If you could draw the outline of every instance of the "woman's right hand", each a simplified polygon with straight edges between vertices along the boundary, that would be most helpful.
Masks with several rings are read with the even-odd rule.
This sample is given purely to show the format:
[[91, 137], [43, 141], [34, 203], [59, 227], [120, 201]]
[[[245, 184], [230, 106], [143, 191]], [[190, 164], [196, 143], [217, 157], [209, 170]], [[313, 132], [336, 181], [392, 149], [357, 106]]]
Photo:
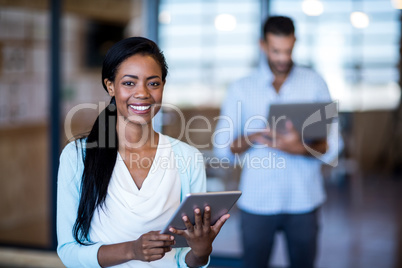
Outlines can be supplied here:
[[151, 231], [140, 236], [137, 240], [133, 241], [133, 251], [134, 255], [133, 259], [138, 260], [149, 262], [153, 261], [158, 260], [164, 257], [165, 253], [171, 251], [171, 246], [175, 244], [174, 237], [170, 235], [166, 234], [162, 234], [158, 231]]
[[166, 234], [162, 234], [158, 231], [151, 231], [140, 236], [137, 240], [115, 244], [103, 245], [99, 248], [98, 255], [98, 262], [101, 267], [108, 267], [124, 263], [133, 260], [137, 260], [149, 262], [161, 259], [165, 254], [167, 252], [171, 251], [171, 246], [175, 244], [175, 241], [173, 236]]

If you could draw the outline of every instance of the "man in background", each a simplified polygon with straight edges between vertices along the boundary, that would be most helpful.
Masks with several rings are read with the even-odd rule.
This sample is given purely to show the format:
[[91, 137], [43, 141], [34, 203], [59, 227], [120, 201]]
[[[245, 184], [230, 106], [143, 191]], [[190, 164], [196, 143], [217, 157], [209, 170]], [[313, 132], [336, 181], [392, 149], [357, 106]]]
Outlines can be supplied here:
[[263, 119], [267, 117], [270, 105], [274, 103], [301, 102], [330, 102], [331, 98], [326, 84], [322, 78], [313, 70], [295, 65], [292, 60], [292, 52], [296, 40], [294, 24], [290, 18], [279, 16], [267, 18], [263, 26], [263, 35], [260, 45], [264, 57], [258, 70], [250, 75], [235, 82], [229, 89], [221, 110], [221, 115], [215, 134], [215, 154], [219, 157], [228, 157], [233, 160], [241, 159], [243, 166], [239, 188], [243, 193], [238, 203], [241, 214], [241, 225], [244, 259], [244, 267], [251, 268], [267, 267], [269, 262], [276, 232], [282, 231], [286, 240], [289, 259], [291, 267], [304, 268], [313, 267], [317, 251], [318, 219], [318, 210], [325, 200], [325, 195], [321, 172], [322, 161], [326, 162], [337, 156], [338, 150], [337, 136], [333, 135], [326, 139], [316, 141], [308, 146], [322, 156], [321, 160], [313, 156], [308, 152], [298, 133], [290, 121], [286, 121], [286, 133], [279, 133], [269, 129]]

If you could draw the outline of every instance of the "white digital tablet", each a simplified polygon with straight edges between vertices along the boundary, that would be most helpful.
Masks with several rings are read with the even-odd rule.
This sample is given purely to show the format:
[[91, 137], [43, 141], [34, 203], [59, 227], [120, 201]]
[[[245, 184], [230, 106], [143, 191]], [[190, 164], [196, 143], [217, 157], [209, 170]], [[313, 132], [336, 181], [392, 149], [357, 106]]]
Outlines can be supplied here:
[[317, 102], [313, 103], [301, 103], [271, 104], [270, 107], [268, 118], [269, 127], [276, 130], [279, 133], [286, 131], [285, 122], [289, 119], [293, 124], [294, 128], [298, 131], [305, 141], [312, 140], [326, 139], [328, 134], [328, 125], [332, 123], [333, 119], [338, 116], [338, 106], [336, 102]]
[[182, 219], [184, 215], [188, 216], [193, 226], [195, 222], [194, 209], [199, 208], [203, 214], [204, 208], [208, 205], [211, 209], [211, 225], [214, 225], [220, 217], [228, 213], [233, 206], [241, 195], [241, 191], [222, 191], [220, 192], [194, 193], [188, 194], [184, 199], [174, 214], [163, 229], [162, 229], [161, 233], [166, 234], [171, 234], [175, 237], [176, 244], [171, 247], [188, 247], [187, 242], [183, 236], [173, 234], [169, 230], [170, 227], [174, 227], [176, 229], [185, 230], [186, 228]]

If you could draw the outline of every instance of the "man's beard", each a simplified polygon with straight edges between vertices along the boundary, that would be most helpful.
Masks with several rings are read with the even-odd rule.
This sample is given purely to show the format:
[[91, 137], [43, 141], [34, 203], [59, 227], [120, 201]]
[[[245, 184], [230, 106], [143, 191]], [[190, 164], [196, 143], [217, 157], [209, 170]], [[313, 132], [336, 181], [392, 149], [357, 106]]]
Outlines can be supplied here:
[[[268, 62], [271, 69], [274, 73], [282, 74], [286, 74], [289, 73], [290, 70], [293, 65], [293, 63], [292, 61], [285, 63], [278, 64], [278, 63], [273, 62], [268, 59]], [[278, 66], [278, 65], [280, 65], [279, 69]]]

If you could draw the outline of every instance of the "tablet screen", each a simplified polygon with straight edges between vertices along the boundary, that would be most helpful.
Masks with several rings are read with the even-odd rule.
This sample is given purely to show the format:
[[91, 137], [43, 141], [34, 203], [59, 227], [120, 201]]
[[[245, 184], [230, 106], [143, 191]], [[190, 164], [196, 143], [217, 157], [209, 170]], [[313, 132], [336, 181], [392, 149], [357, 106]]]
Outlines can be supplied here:
[[[224, 215], [227, 214], [232, 207], [236, 202], [241, 195], [241, 191], [224, 191], [222, 192], [194, 193], [188, 194], [182, 202], [179, 207], [166, 225], [162, 230], [161, 233], [167, 234], [172, 234], [167, 230], [171, 227], [178, 229], [185, 230], [186, 228], [182, 219], [184, 215], [188, 216], [192, 224], [195, 224], [194, 209], [199, 208], [203, 214], [205, 206], [210, 206], [211, 210], [211, 225], [214, 225], [219, 218]], [[187, 242], [182, 236], [173, 234], [175, 236], [176, 244], [172, 247], [188, 247]]]
[[294, 127], [306, 141], [326, 139], [328, 134], [328, 126], [337, 115], [337, 102], [317, 102], [315, 103], [301, 103], [271, 104], [268, 118], [268, 122], [271, 129], [275, 129], [278, 133], [285, 132], [285, 124], [286, 120], [292, 121]]

